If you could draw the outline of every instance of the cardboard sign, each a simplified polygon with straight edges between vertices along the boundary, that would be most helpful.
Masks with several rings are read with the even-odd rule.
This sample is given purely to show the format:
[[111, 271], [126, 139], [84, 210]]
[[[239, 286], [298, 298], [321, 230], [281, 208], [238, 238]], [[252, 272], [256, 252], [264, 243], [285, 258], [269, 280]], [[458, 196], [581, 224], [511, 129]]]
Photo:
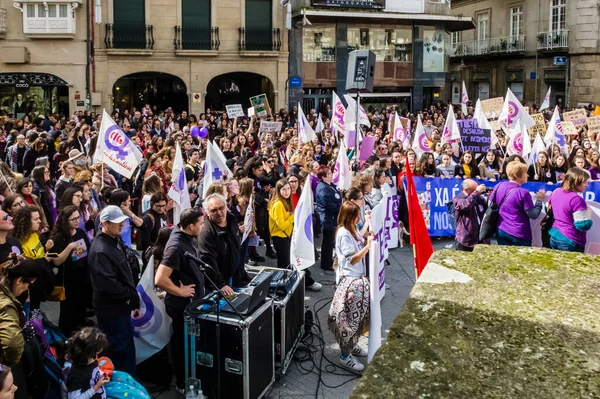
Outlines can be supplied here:
[[264, 120], [270, 118], [272, 119], [271, 109], [270, 108], [266, 94], [261, 94], [250, 98], [251, 105], [253, 106], [255, 113], [260, 119]]
[[241, 104], [235, 104], [231, 105], [226, 105], [226, 109], [228, 116], [228, 117], [232, 118], [243, 117], [244, 115], [243, 109]]
[[249, 118], [255, 115], [254, 107], [250, 107], [249, 109], [248, 107], [248, 116]]
[[260, 127], [261, 131], [265, 133], [272, 133], [281, 132], [282, 126], [282, 122], [276, 122], [261, 120]]
[[592, 116], [594, 117], [589, 117], [587, 118], [588, 130], [588, 135], [599, 135], [600, 133], [600, 116]]
[[494, 132], [501, 131], [502, 129], [498, 121], [491, 121], [489, 122]]
[[487, 119], [494, 119], [498, 118], [502, 110], [504, 103], [503, 97], [498, 97], [490, 99], [481, 101], [481, 105], [482, 109]]
[[471, 151], [474, 153], [485, 153], [490, 149], [491, 139], [491, 130], [479, 128], [478, 125], [477, 120], [473, 119], [468, 119], [466, 120], [461, 120], [457, 121], [461, 135], [461, 139], [463, 146], [463, 151]]
[[536, 114], [532, 114], [531, 116], [533, 120], [534, 120], [536, 124], [532, 127], [528, 129], [528, 131], [530, 138], [535, 139], [535, 134], [539, 134], [543, 137], [545, 136], [546, 132], [546, 124], [545, 119], [542, 113], [538, 113]]
[[563, 120], [565, 121], [569, 121], [573, 122], [574, 126], [577, 128], [579, 128], [583, 126], [587, 123], [587, 112], [582, 109], [576, 109], [576, 110], [568, 112], [563, 113]]
[[561, 122], [562, 130], [564, 135], [576, 135], [577, 133], [577, 129], [573, 122], [569, 121], [563, 121]]

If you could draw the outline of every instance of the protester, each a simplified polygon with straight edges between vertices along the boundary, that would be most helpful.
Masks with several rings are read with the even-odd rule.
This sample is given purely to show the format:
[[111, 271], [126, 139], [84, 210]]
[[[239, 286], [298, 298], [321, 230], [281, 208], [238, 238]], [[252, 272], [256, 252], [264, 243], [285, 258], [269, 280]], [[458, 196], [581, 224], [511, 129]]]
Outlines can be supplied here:
[[291, 237], [293, 228], [294, 218], [291, 201], [291, 189], [290, 185], [286, 179], [281, 179], [276, 183], [274, 195], [269, 206], [269, 226], [272, 239], [277, 255], [277, 268], [287, 268], [290, 263], [290, 255]]
[[55, 221], [58, 215], [58, 212], [56, 204], [56, 194], [52, 186], [50, 169], [46, 166], [37, 166], [32, 170], [33, 186], [32, 194], [38, 197], [39, 199], [41, 209], [43, 209], [46, 221], [49, 229], [52, 229]]
[[320, 180], [316, 190], [316, 207], [323, 230], [323, 235], [321, 251], [321, 269], [326, 270], [333, 270], [333, 255], [335, 239], [336, 225], [336, 219], [342, 203], [341, 196], [337, 189], [332, 183], [332, 171], [326, 166], [319, 166], [318, 176]]
[[16, 393], [18, 389], [18, 384], [17, 386], [10, 367], [4, 364], [0, 364], [0, 398], [11, 399], [17, 397]]
[[462, 191], [453, 200], [456, 222], [456, 232], [457, 250], [472, 252], [475, 245], [479, 243], [479, 233], [483, 217], [487, 208], [487, 203], [482, 194], [486, 193], [487, 187], [482, 184], [478, 185], [473, 179], [465, 179], [462, 183]]
[[549, 202], [552, 209], [554, 220], [552, 227], [549, 232], [550, 236], [550, 246], [555, 249], [572, 252], [584, 252], [587, 241], [586, 232], [591, 228], [593, 223], [590, 216], [586, 202], [580, 195], [586, 190], [590, 177], [589, 172], [580, 168], [571, 168], [567, 173], [561, 187], [553, 192], [550, 198]]

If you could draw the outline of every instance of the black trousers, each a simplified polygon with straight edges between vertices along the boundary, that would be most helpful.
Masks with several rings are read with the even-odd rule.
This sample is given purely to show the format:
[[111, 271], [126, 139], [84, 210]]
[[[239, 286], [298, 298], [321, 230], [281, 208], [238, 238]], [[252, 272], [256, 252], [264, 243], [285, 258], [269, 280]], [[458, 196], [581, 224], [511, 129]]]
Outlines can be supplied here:
[[290, 257], [291, 237], [280, 237], [272, 236], [273, 245], [277, 254], [277, 268], [287, 268], [290, 263]]
[[85, 326], [85, 314], [88, 303], [87, 297], [90, 290], [89, 271], [88, 267], [80, 267], [66, 270], [64, 276], [64, 283], [66, 299], [60, 303], [59, 329], [68, 337], [78, 328]]
[[321, 268], [327, 270], [332, 269], [333, 265], [333, 252], [335, 244], [335, 238], [336, 230], [323, 230], [323, 236], [321, 250]]
[[171, 360], [175, 372], [176, 384], [180, 388], [185, 388], [185, 373], [184, 340], [188, 338], [184, 336], [184, 310], [166, 305], [166, 311], [172, 320], [173, 333], [170, 341], [171, 349]]

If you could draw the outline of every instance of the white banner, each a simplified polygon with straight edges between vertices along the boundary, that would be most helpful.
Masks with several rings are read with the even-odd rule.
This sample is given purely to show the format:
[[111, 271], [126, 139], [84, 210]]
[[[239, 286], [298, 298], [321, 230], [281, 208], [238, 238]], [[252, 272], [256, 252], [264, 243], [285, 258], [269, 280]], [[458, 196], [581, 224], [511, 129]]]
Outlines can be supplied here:
[[382, 333], [381, 335], [382, 322], [380, 302], [381, 300], [379, 286], [381, 284], [378, 271], [378, 259], [380, 258], [379, 249], [379, 244], [373, 241], [369, 252], [369, 270], [370, 292], [370, 322], [369, 329], [368, 352], [368, 363], [372, 360], [376, 352], [382, 344]]
[[203, 181], [203, 189], [202, 198], [206, 198], [208, 189], [210, 185], [214, 182], [220, 182], [223, 177], [232, 177], [229, 170], [218, 154], [213, 145], [212, 146], [210, 142], [207, 146], [207, 152], [204, 169], [205, 173]]
[[234, 104], [232, 105], [226, 105], [226, 109], [228, 117], [231, 118], [243, 117], [244, 115], [243, 109], [241, 104]]
[[247, 239], [251, 231], [254, 224], [254, 220], [253, 201], [254, 201], [253, 194], [251, 194], [249, 201], [249, 203], [246, 210], [244, 221], [244, 231], [241, 242], [242, 244]]
[[118, 126], [104, 109], [94, 158], [94, 162], [102, 162], [108, 165], [111, 169], [127, 178], [131, 178], [135, 170], [138, 166], [142, 158], [142, 154], [129, 138]]
[[276, 133], [281, 131], [282, 127], [282, 122], [277, 122], [261, 120], [260, 126], [260, 130], [265, 133]]
[[313, 204], [313, 197], [310, 179], [306, 179], [301, 196], [295, 210], [294, 217], [294, 226], [291, 239], [290, 263], [298, 270], [302, 270], [311, 266], [315, 263], [314, 244], [313, 225], [312, 216], [314, 207]]
[[185, 174], [185, 170], [182, 153], [180, 146], [177, 143], [176, 150], [176, 155], [173, 163], [172, 174], [172, 184], [167, 196], [173, 199], [175, 206], [173, 214], [173, 223], [178, 224], [180, 219], [179, 218], [183, 210], [191, 207], [191, 203], [189, 195], [187, 182]]

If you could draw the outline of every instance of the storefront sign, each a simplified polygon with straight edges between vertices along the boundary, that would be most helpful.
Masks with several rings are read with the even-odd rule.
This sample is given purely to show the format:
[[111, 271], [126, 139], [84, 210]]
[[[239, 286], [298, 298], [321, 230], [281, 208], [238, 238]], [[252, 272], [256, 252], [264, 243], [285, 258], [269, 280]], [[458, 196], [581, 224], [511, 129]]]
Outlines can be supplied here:
[[576, 110], [568, 112], [563, 113], [563, 120], [566, 121], [572, 121], [575, 126], [575, 127], [579, 128], [583, 126], [587, 123], [587, 113], [582, 109], [576, 109]]
[[506, 71], [506, 81], [509, 82], [523, 82], [523, 72], [521, 71]]
[[491, 73], [489, 72], [474, 72], [471, 80], [474, 82], [489, 82], [491, 79]]
[[312, 5], [322, 7], [333, 7], [356, 8], [383, 9], [385, 8], [385, 0], [312, 0]]
[[566, 78], [566, 71], [564, 70], [548, 70], [544, 71], [544, 80], [547, 82], [565, 82]]
[[503, 107], [504, 101], [503, 97], [498, 97], [482, 101], [481, 102], [482, 111], [488, 119], [493, 119], [498, 118], [501, 112]]

